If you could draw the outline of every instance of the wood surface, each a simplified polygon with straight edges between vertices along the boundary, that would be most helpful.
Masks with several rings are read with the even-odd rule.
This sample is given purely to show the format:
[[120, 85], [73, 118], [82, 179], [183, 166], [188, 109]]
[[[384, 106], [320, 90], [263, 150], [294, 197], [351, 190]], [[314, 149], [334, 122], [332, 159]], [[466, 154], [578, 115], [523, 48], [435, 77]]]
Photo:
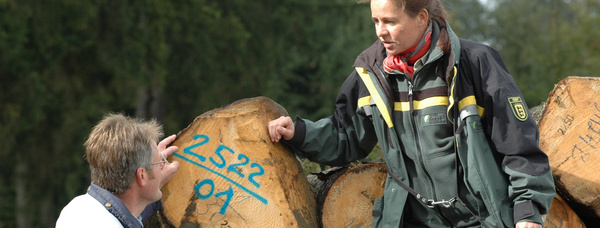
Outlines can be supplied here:
[[267, 128], [268, 121], [287, 114], [284, 108], [264, 96], [238, 101], [230, 105], [207, 112], [196, 118], [186, 129], [179, 133], [174, 143], [179, 148], [170, 159], [180, 162], [180, 168], [169, 183], [163, 187], [164, 221], [175, 227], [317, 227], [316, 208], [310, 186], [298, 160], [287, 147], [279, 143], [272, 143], [269, 138]]
[[337, 167], [316, 175], [309, 179], [316, 189], [317, 209], [321, 223], [323, 228], [352, 227], [372, 227], [372, 213], [374, 200], [383, 196], [385, 180], [387, 175], [385, 163], [364, 163], [341, 167]]
[[[386, 170], [386, 165], [383, 163], [365, 163], [363, 164], [357, 164], [346, 167], [336, 167], [315, 175], [310, 175], [309, 180], [315, 187], [315, 197], [317, 200], [317, 206], [320, 219], [323, 228], [346, 227], [351, 227], [355, 228], [362, 227], [372, 227], [372, 213], [374, 200], [383, 196], [385, 180], [387, 175]], [[554, 199], [549, 213], [544, 223], [544, 228], [582, 228], [587, 227], [578, 216], [562, 198], [557, 194]]]
[[579, 217], [561, 197], [557, 194], [554, 199], [551, 206], [549, 215], [548, 214], [544, 223], [544, 228], [585, 228], [586, 226]]
[[600, 213], [600, 106], [600, 78], [584, 77], [568, 77], [558, 83], [550, 94], [539, 125], [540, 133], [540, 146], [548, 155], [556, 186], [561, 195], [581, 217], [598, 217]]

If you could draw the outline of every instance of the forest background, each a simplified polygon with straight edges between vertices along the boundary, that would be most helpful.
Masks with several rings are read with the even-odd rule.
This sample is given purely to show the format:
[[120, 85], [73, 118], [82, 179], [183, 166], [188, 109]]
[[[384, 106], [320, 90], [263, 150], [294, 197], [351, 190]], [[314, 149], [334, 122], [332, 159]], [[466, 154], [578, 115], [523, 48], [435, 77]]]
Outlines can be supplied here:
[[[340, 85], [351, 72], [355, 57], [376, 39], [368, 5], [358, 4], [353, 0], [228, 0], [224, 1], [204, 0], [88, 0], [0, 0], [0, 155], [0, 227], [53, 227], [61, 209], [75, 196], [84, 193], [89, 184], [89, 171], [84, 156], [83, 143], [92, 126], [106, 113], [115, 112], [146, 118], [155, 118], [164, 124], [166, 134], [176, 134], [202, 113], [244, 98], [263, 96], [271, 98], [287, 109], [291, 116], [299, 115], [313, 120], [331, 115], [335, 98]], [[460, 37], [486, 43], [500, 51], [531, 108], [546, 100], [555, 83], [568, 76], [600, 76], [600, 0], [445, 0], [444, 4], [452, 17], [450, 24]]]

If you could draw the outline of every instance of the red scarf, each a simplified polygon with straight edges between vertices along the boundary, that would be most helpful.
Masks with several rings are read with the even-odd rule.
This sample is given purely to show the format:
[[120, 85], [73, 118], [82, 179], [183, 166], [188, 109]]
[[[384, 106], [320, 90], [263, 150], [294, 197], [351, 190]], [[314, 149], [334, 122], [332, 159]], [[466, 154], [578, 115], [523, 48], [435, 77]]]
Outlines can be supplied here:
[[432, 25], [430, 23], [428, 28], [421, 40], [418, 44], [412, 47], [405, 51], [395, 55], [390, 55], [384, 59], [383, 66], [385, 71], [390, 74], [398, 74], [407, 73], [411, 79], [414, 73], [414, 63], [424, 56], [429, 50], [431, 43]]

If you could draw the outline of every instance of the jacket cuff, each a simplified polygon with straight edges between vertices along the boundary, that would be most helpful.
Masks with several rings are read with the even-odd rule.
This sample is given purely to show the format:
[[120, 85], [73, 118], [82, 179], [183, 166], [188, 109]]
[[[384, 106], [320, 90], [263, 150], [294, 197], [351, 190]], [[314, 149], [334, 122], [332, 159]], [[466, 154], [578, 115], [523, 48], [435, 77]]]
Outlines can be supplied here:
[[295, 129], [294, 136], [289, 140], [287, 140], [283, 139], [283, 141], [287, 143], [289, 145], [295, 148], [300, 148], [300, 146], [304, 143], [305, 139], [306, 127], [305, 122], [298, 116], [296, 116], [296, 120], [294, 124], [295, 125]]
[[540, 213], [538, 208], [534, 207], [533, 202], [529, 200], [524, 202], [520, 203], [514, 205], [513, 216], [514, 214], [514, 224], [524, 221], [534, 222], [543, 225], [543, 217]]

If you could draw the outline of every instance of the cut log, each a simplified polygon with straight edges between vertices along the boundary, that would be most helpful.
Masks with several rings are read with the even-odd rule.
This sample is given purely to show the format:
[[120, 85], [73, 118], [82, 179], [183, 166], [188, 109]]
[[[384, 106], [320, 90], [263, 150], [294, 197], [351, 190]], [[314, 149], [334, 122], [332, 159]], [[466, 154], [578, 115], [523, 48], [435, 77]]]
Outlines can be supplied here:
[[179, 169], [170, 182], [163, 187], [164, 220], [176, 227], [317, 227], [316, 209], [310, 186], [299, 162], [291, 151], [283, 144], [271, 142], [268, 135], [267, 125], [269, 121], [287, 114], [284, 108], [267, 98], [260, 97], [238, 101], [225, 107], [209, 111], [196, 118], [186, 129], [179, 133], [174, 143], [179, 149], [169, 158], [180, 163]]
[[577, 215], [561, 197], [557, 194], [554, 198], [550, 209], [550, 213], [548, 214], [544, 223], [544, 228], [584, 228], [586, 227], [582, 221]]
[[548, 99], [541, 119], [539, 123], [540, 135], [540, 146], [548, 155], [556, 186], [561, 195], [582, 218], [600, 216], [600, 176], [598, 172], [600, 166], [600, 78], [578, 77], [568, 77], [557, 84]]
[[343, 167], [337, 167], [316, 175], [316, 178], [309, 178], [315, 186], [317, 203], [317, 210], [320, 216], [320, 220], [323, 228], [352, 227], [372, 227], [372, 212], [375, 199], [382, 197], [383, 195], [385, 181], [387, 174], [385, 163], [365, 163]]
[[[384, 189], [385, 180], [387, 175], [385, 163], [365, 163], [346, 167], [336, 167], [315, 175], [310, 175], [309, 180], [315, 187], [315, 191], [317, 202], [317, 210], [320, 216], [320, 220], [323, 228], [350, 227], [372, 227], [372, 212], [375, 199], [382, 197]], [[584, 228], [585, 225], [577, 215], [558, 194], [556, 195], [551, 206], [550, 213], [547, 215], [544, 227], [549, 228]]]

